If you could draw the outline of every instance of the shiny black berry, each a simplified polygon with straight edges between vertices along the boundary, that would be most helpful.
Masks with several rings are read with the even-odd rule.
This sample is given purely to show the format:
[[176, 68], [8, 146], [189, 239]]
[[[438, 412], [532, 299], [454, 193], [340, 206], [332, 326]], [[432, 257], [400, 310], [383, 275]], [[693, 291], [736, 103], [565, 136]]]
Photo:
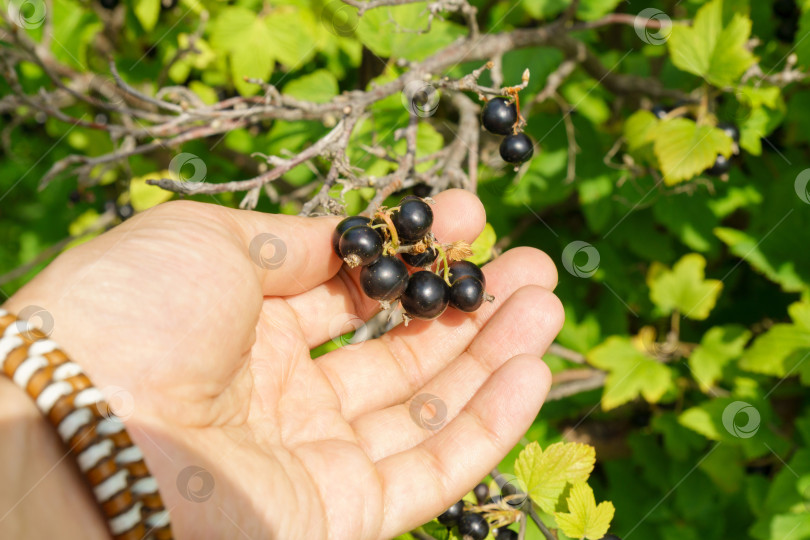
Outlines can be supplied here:
[[409, 265], [413, 267], [418, 267], [422, 268], [430, 265], [435, 261], [438, 256], [438, 251], [430, 246], [425, 252], [417, 254], [402, 253], [401, 255], [403, 260]]
[[414, 185], [413, 190], [414, 195], [421, 198], [427, 197], [431, 195], [432, 191], [432, 187], [427, 184], [421, 183]]
[[116, 205], [116, 214], [122, 221], [127, 219], [131, 217], [134, 213], [134, 207], [129, 203], [121, 205]]
[[377, 231], [366, 225], [362, 225], [349, 228], [341, 235], [339, 243], [339, 254], [350, 267], [365, 266], [373, 262], [382, 254], [383, 244], [382, 238]]
[[489, 496], [489, 488], [487, 484], [484, 483], [480, 483], [473, 488], [473, 492], [479, 505], [485, 502]]
[[513, 530], [504, 528], [499, 528], [497, 533], [495, 537], [496, 540], [518, 540], [519, 536], [517, 532]]
[[464, 512], [464, 505], [463, 501], [458, 501], [449, 508], [437, 518], [440, 523], [448, 527], [452, 527], [456, 525]]
[[513, 134], [506, 136], [501, 143], [500, 148], [500, 154], [503, 160], [509, 163], [519, 164], [531, 159], [533, 152], [533, 141], [524, 133]]
[[485, 518], [478, 514], [472, 513], [466, 513], [460, 518], [458, 526], [459, 532], [465, 540], [468, 538], [471, 540], [483, 540], [489, 534], [489, 525]]
[[459, 310], [465, 312], [472, 312], [478, 309], [484, 300], [484, 287], [481, 281], [471, 276], [467, 276], [453, 282], [450, 288], [450, 305]]
[[414, 243], [420, 240], [430, 231], [433, 221], [433, 213], [428, 203], [414, 196], [410, 196], [403, 199], [399, 206], [398, 210], [392, 213], [391, 218], [401, 242], [407, 244]]
[[517, 121], [518, 117], [515, 103], [501, 97], [497, 97], [488, 101], [483, 110], [482, 115], [482, 123], [485, 129], [492, 133], [500, 135], [508, 135], [512, 133], [513, 127]]
[[465, 276], [472, 276], [481, 281], [482, 285], [486, 286], [486, 280], [480, 267], [473, 263], [468, 261], [455, 261], [449, 264], [449, 275], [451, 284]]
[[107, 9], [111, 10], [118, 6], [119, 2], [118, 0], [100, 0], [100, 2], [101, 6]]
[[397, 299], [405, 290], [409, 281], [407, 268], [401, 260], [395, 257], [387, 256], [381, 256], [373, 263], [362, 268], [360, 275], [360, 283], [365, 294], [370, 298], [381, 301], [392, 301]]
[[727, 158], [721, 155], [718, 155], [715, 162], [713, 166], [705, 171], [707, 175], [714, 176], [720, 176], [728, 172], [731, 168], [731, 161]]
[[338, 224], [333, 232], [331, 240], [333, 249], [336, 254], [340, 257], [339, 246], [340, 237], [343, 233], [350, 228], [362, 225], [368, 225], [370, 221], [369, 218], [361, 216], [349, 216], [338, 223]]
[[733, 124], [725, 122], [721, 122], [717, 124], [717, 127], [726, 133], [735, 143], [739, 143], [740, 137], [740, 133], [738, 128]]
[[797, 5], [795, 0], [777, 0], [774, 3], [772, 8], [774, 13], [781, 18], [788, 18], [794, 16], [797, 10]]
[[450, 293], [448, 286], [441, 277], [429, 271], [419, 271], [410, 276], [407, 287], [401, 297], [401, 304], [406, 313], [412, 317], [427, 320], [433, 319], [441, 315], [448, 306]]
[[68, 196], [69, 200], [72, 204], [76, 204], [80, 202], [82, 198], [82, 194], [77, 190], [74, 190], [70, 192]]

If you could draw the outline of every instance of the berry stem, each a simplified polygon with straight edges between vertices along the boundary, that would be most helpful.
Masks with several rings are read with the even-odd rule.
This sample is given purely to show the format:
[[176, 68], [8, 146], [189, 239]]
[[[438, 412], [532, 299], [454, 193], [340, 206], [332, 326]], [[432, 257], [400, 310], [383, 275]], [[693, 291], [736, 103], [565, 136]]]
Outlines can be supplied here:
[[436, 243], [434, 246], [439, 252], [439, 257], [436, 259], [440, 262], [437, 265], [437, 271], [438, 271], [442, 262], [444, 263], [444, 267], [443, 276], [444, 280], [449, 287], [451, 284], [449, 278], [449, 264], [447, 256], [445, 250], [441, 244]]
[[375, 214], [379, 217], [384, 221], [391, 237], [391, 244], [395, 253], [399, 246], [399, 238], [395, 227], [392, 221], [388, 212], [384, 211], [379, 211]]

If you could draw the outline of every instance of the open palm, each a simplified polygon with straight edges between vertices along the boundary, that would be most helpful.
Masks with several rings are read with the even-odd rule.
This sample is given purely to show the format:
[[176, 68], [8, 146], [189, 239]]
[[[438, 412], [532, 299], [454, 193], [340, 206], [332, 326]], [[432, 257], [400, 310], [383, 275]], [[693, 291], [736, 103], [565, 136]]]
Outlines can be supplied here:
[[[367, 319], [380, 308], [357, 287], [358, 270], [346, 271], [331, 250], [330, 236], [338, 218], [301, 218], [232, 210], [200, 203], [167, 203], [137, 216], [102, 236], [66, 252], [5, 304], [14, 313], [32, 305], [43, 306], [54, 318], [52, 337], [79, 363], [120, 413], [158, 481], [177, 538], [257, 538], [358, 539], [389, 538], [433, 518], [472, 487], [518, 441], [538, 412], [550, 384], [549, 371], [538, 358], [559, 331], [564, 315], [554, 294], [557, 272], [547, 256], [529, 247], [509, 251], [485, 267], [488, 291], [497, 298], [471, 315], [451, 310], [434, 322], [414, 321], [374, 340], [337, 350], [313, 360], [309, 350], [351, 329], [351, 318]], [[439, 241], [474, 240], [486, 220], [480, 202], [470, 193], [449, 190], [436, 198], [434, 231]], [[411, 407], [434, 395], [424, 411]]]

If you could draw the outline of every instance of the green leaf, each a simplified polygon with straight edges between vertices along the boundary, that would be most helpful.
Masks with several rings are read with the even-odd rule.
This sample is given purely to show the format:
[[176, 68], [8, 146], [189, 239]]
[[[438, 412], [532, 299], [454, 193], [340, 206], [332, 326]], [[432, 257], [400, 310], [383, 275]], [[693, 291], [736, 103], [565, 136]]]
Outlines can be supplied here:
[[214, 49], [227, 53], [230, 63], [231, 78], [237, 90], [243, 95], [254, 95], [261, 89], [258, 85], [245, 82], [245, 77], [268, 80], [273, 71], [275, 60], [274, 52], [276, 44], [264, 21], [251, 11], [242, 7], [226, 7], [213, 22], [211, 33], [211, 44]]
[[613, 11], [623, 0], [582, 0], [577, 10], [577, 18], [583, 20], [589, 21], [597, 19]]
[[436, 18], [430, 23], [430, 31], [427, 33], [429, 14], [426, 1], [398, 6], [380, 7], [366, 12], [360, 19], [356, 32], [363, 44], [378, 56], [387, 58], [393, 57], [419, 61], [448, 45], [465, 33], [465, 27]]
[[755, 57], [745, 46], [751, 33], [752, 22], [746, 15], [736, 14], [725, 25], [723, 18], [723, 0], [713, 0], [702, 7], [698, 12], [691, 27], [675, 25], [667, 42], [673, 63], [681, 70], [703, 77], [710, 83], [719, 87], [733, 86], [755, 61]]
[[648, 146], [652, 145], [655, 139], [655, 129], [659, 123], [659, 119], [651, 112], [645, 109], [641, 109], [632, 114], [625, 122], [624, 127], [624, 135], [627, 140], [628, 148], [632, 151], [636, 151]]
[[740, 368], [751, 372], [780, 377], [791, 375], [800, 375], [802, 382], [810, 385], [810, 362], [807, 361], [810, 356], [810, 328], [808, 328], [808, 303], [796, 303], [790, 306], [790, 312], [795, 324], [775, 324], [766, 332], [758, 337], [750, 348], [744, 354], [739, 364]]
[[135, 0], [133, 10], [136, 17], [142, 26], [144, 31], [149, 32], [153, 30], [158, 20], [161, 9], [161, 0]]
[[163, 178], [171, 178], [178, 180], [169, 170], [163, 170], [130, 179], [130, 204], [133, 206], [134, 210], [139, 212], [155, 206], [172, 198], [173, 194], [156, 186], [147, 184], [146, 180], [157, 180]]
[[595, 449], [591, 446], [578, 443], [555, 443], [548, 446], [544, 451], [537, 442], [531, 442], [520, 453], [515, 463], [515, 473], [534, 502], [544, 511], [548, 513], [554, 512], [561, 496], [568, 485], [587, 481], [595, 463]]
[[571, 0], [520, 0], [520, 3], [524, 10], [532, 17], [536, 19], [546, 19], [557, 15], [563, 11], [571, 2]]
[[603, 343], [589, 352], [586, 356], [588, 362], [595, 367], [608, 371], [602, 399], [603, 410], [610, 410], [634, 399], [641, 395], [649, 402], [654, 403], [659, 401], [666, 393], [674, 388], [674, 374], [670, 368], [638, 350], [627, 337], [611, 336]]
[[470, 257], [466, 259], [478, 265], [482, 265], [492, 259], [493, 255], [492, 249], [495, 244], [497, 239], [495, 231], [491, 224], [487, 223], [486, 224], [483, 230], [472, 244], [471, 248], [474, 254]]
[[721, 377], [723, 368], [731, 361], [741, 356], [745, 346], [752, 333], [740, 325], [725, 325], [711, 328], [703, 337], [699, 346], [693, 351], [688, 360], [689, 366], [695, 379], [703, 391], [707, 392]]
[[685, 255], [673, 266], [672, 270], [657, 262], [653, 262], [650, 267], [647, 278], [647, 283], [650, 289], [650, 297], [654, 304], [665, 314], [669, 314], [676, 310], [686, 317], [698, 320], [706, 319], [714, 306], [723, 286], [719, 280], [705, 279], [705, 273], [706, 259], [702, 256], [694, 253]]
[[655, 134], [654, 150], [664, 176], [665, 184], [672, 185], [690, 179], [711, 167], [714, 163], [718, 154], [728, 157], [733, 153], [733, 142], [730, 137], [721, 130], [707, 125], [698, 125], [692, 120], [685, 118], [674, 118], [660, 122]]
[[268, 44], [268, 56], [273, 57], [290, 70], [300, 69], [310, 62], [317, 52], [317, 36], [323, 30], [319, 25], [312, 10], [298, 9], [287, 6], [283, 6], [272, 10], [268, 16], [263, 19], [263, 31]]
[[583, 482], [574, 485], [567, 499], [569, 513], [557, 512], [553, 515], [559, 527], [567, 536], [574, 538], [585, 538], [591, 540], [601, 539], [607, 532], [616, 509], [610, 501], [604, 501], [596, 505], [593, 491], [587, 483]]
[[327, 102], [339, 93], [338, 82], [333, 74], [326, 70], [320, 69], [292, 80], [284, 86], [283, 93], [299, 99], [321, 103]]

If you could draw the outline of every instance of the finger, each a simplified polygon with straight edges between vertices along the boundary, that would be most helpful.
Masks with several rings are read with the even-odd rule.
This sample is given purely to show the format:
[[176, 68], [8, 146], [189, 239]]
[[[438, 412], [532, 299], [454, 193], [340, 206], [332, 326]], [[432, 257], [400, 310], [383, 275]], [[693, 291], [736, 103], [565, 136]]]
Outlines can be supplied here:
[[[549, 289], [556, 285], [556, 270], [548, 256], [534, 248], [518, 248], [507, 252], [484, 267], [488, 290], [497, 299], [492, 303], [486, 302], [474, 313], [464, 313], [450, 308], [439, 319], [432, 321], [413, 320], [408, 327], [401, 326], [377, 339], [365, 342], [360, 345], [336, 350], [317, 359], [317, 363], [331, 381], [341, 401], [342, 412], [350, 421], [362, 414], [406, 401], [417, 391], [467, 348], [475, 336], [505, 301], [517, 290], [526, 285], [535, 285]], [[540, 328], [526, 330], [530, 333], [542, 332]]]
[[[527, 286], [516, 291], [480, 332], [467, 350], [417, 392], [415, 399], [361, 416], [352, 423], [357, 439], [368, 455], [375, 462], [386, 457], [413, 447], [435, 433], [435, 431], [457, 416], [470, 399], [496, 370], [500, 368], [508, 359], [521, 354], [542, 354], [553, 341], [563, 324], [564, 312], [561, 303], [552, 292], [537, 286]], [[433, 410], [422, 407], [432, 401]]]
[[252, 262], [252, 266], [262, 286], [262, 293], [266, 296], [283, 296], [300, 293], [323, 283], [333, 277], [341, 267], [341, 262], [333, 253], [330, 239], [335, 226], [340, 221], [340, 217], [301, 217], [234, 209], [185, 201], [177, 201], [156, 207], [157, 211], [170, 212], [173, 218], [192, 214], [209, 222], [215, 221], [235, 237], [235, 241], [240, 244], [245, 254]]
[[510, 360], [496, 371], [455, 419], [437, 433], [412, 449], [387, 457], [376, 464], [383, 485], [386, 508], [381, 537], [389, 538], [428, 521], [457, 501], [488, 473], [518, 441], [534, 420], [549, 390], [551, 377], [547, 367], [537, 356], [521, 355]]
[[[362, 291], [359, 281], [360, 268], [349, 270], [344, 268], [335, 276], [320, 287], [286, 299], [301, 321], [306, 321], [308, 333], [308, 343], [311, 348], [356, 329], [366, 320], [381, 309], [378, 302], [367, 297]], [[454, 189], [439, 193], [435, 198], [436, 204], [432, 206], [434, 217], [433, 231], [438, 241], [447, 242], [462, 240], [471, 243], [479, 235], [485, 224], [485, 212], [479, 199], [469, 191]]]

